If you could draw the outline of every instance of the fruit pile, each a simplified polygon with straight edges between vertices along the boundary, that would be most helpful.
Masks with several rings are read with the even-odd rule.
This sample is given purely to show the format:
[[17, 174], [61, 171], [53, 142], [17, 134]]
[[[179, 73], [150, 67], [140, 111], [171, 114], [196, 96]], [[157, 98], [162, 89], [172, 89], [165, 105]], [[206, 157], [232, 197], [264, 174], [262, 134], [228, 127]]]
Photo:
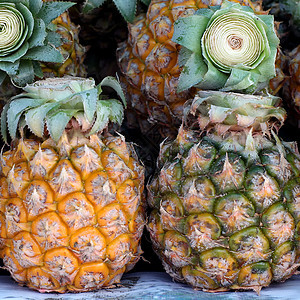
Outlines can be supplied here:
[[[11, 0], [0, 1], [0, 73], [1, 131], [3, 146], [0, 156], [0, 256], [4, 267], [19, 284], [41, 292], [81, 292], [117, 286], [124, 272], [133, 271], [141, 256], [160, 265], [170, 276], [195, 288], [212, 292], [249, 289], [258, 292], [275, 281], [284, 281], [296, 273], [300, 265], [300, 157], [297, 144], [300, 115], [300, 44], [300, 7], [298, 1], [202, 0], [133, 0], [93, 1]], [[144, 262], [139, 271], [154, 270]], [[295, 135], [284, 135], [292, 127]]]

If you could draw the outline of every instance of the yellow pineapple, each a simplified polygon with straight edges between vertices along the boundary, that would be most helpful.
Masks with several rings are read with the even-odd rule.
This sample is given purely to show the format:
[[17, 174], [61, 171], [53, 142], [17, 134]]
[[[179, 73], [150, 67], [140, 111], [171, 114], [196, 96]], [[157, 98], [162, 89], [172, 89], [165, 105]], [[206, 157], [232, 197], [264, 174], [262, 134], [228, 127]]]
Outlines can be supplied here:
[[[107, 77], [96, 87], [93, 80], [74, 77], [65, 78], [49, 78], [26, 86], [24, 93], [17, 96], [5, 106], [2, 115], [2, 133], [7, 140], [6, 123], [12, 140], [12, 148], [1, 154], [0, 201], [0, 251], [5, 267], [18, 283], [43, 292], [87, 291], [110, 286], [119, 282], [122, 274], [133, 267], [141, 255], [140, 240], [144, 225], [143, 191], [144, 169], [139, 163], [132, 145], [127, 143], [122, 135], [111, 136], [105, 128], [110, 121], [121, 123], [123, 116], [123, 105], [115, 99], [105, 100], [101, 94], [101, 86], [109, 86], [115, 89], [124, 101], [124, 96], [118, 82], [111, 77]], [[27, 128], [31, 135], [30, 139], [25, 138]], [[17, 139], [17, 128], [22, 135]]]
[[[62, 40], [62, 44], [59, 48], [64, 58], [63, 64], [55, 63], [50, 63], [44, 64], [42, 69], [46, 77], [61, 77], [67, 75], [85, 77], [87, 73], [84, 64], [85, 55], [86, 49], [80, 44], [79, 37], [79, 27], [72, 22], [70, 18], [69, 12], [65, 12], [51, 22], [56, 25], [56, 32], [60, 35]], [[47, 0], [42, 1], [47, 2]]]
[[[128, 30], [129, 32], [127, 41], [121, 44], [117, 52], [121, 72], [124, 75], [123, 84], [128, 96], [129, 110], [138, 115], [138, 122], [140, 123], [142, 130], [151, 124], [161, 124], [162, 131], [166, 131], [166, 127], [175, 127], [175, 133], [177, 129], [176, 125], [180, 124], [183, 110], [183, 106], [187, 99], [195, 94], [196, 89], [192, 87], [183, 90], [178, 90], [179, 81], [183, 68], [183, 61], [180, 57], [182, 46], [174, 37], [174, 27], [180, 18], [188, 18], [196, 14], [199, 9], [222, 4], [223, 0], [211, 0], [207, 1], [199, 0], [152, 0], [147, 11], [146, 15], [141, 15], [137, 17], [133, 24], [128, 24]], [[246, 0], [233, 0], [232, 3], [239, 3], [245, 6], [249, 6], [258, 14], [267, 14], [262, 11], [260, 2], [253, 2]], [[219, 80], [211, 76], [208, 81], [215, 82]], [[191, 35], [186, 31], [182, 31], [188, 37]], [[197, 69], [206, 69], [202, 66]]]

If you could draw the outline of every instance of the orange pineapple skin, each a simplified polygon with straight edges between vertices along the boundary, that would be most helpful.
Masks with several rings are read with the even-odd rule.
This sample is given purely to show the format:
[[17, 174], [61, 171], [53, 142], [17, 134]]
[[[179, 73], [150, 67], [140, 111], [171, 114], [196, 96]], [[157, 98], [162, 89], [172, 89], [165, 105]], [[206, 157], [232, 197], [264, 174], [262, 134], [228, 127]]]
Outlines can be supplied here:
[[[64, 62], [62, 64], [50, 63], [46, 63], [42, 64], [42, 69], [45, 77], [61, 77], [65, 75], [85, 77], [87, 74], [84, 64], [86, 49], [80, 44], [79, 35], [80, 28], [71, 21], [70, 16], [68, 12], [64, 12], [51, 23], [55, 24], [57, 27], [56, 32], [61, 35], [62, 40], [62, 44], [59, 48], [64, 58]], [[45, 0], [42, 1], [50, 2]]]
[[24, 285], [41, 292], [76, 292], [93, 290], [119, 283], [123, 273], [133, 268], [141, 254], [140, 241], [145, 222], [143, 189], [144, 179], [144, 169], [139, 163], [131, 145], [127, 144], [122, 136], [108, 136], [103, 139], [95, 135], [88, 138], [76, 136], [70, 138], [65, 134], [56, 145], [51, 138], [42, 143], [27, 139], [22, 139], [10, 150], [1, 155], [0, 198], [0, 256], [3, 260], [5, 267], [19, 284]]
[[[193, 96], [196, 92], [195, 88], [179, 93], [176, 92], [180, 73], [182, 69], [179, 65], [178, 57], [180, 46], [171, 40], [174, 32], [174, 22], [180, 17], [185, 17], [194, 14], [195, 10], [213, 5], [221, 5], [223, 0], [152, 0], [150, 4], [146, 15], [142, 15], [138, 16], [133, 24], [128, 24], [128, 40], [120, 45], [117, 51], [117, 55], [121, 72], [124, 76], [123, 85], [127, 93], [129, 108], [138, 114], [138, 118], [142, 131], [146, 131], [145, 129], [147, 122], [154, 124], [158, 122], [164, 127], [179, 124], [181, 120], [183, 107], [186, 100]], [[261, 11], [261, 7], [259, 3], [252, 4], [249, 0], [234, 0], [232, 1], [251, 6], [255, 11]]]

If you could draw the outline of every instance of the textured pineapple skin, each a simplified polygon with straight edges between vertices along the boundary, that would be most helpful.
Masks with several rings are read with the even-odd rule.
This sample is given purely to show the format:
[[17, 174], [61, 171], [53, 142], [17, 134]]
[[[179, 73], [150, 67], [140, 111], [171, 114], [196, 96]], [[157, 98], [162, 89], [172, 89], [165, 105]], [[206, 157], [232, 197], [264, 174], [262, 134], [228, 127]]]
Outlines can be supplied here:
[[300, 45], [288, 53], [288, 72], [287, 72], [289, 76], [285, 83], [283, 87], [283, 96], [289, 106], [289, 111], [291, 116], [290, 121], [292, 122], [298, 119], [298, 124], [295, 125], [299, 128], [300, 110]]
[[162, 144], [158, 165], [158, 171], [148, 186], [148, 202], [152, 210], [149, 218], [148, 227], [154, 250], [161, 259], [165, 269], [175, 280], [187, 283], [196, 288], [208, 291], [224, 291], [232, 289], [252, 289], [259, 292], [262, 287], [267, 286], [273, 281], [283, 281], [293, 275], [300, 264], [300, 159], [292, 144], [283, 143], [283, 148], [277, 147], [275, 141], [261, 136], [254, 137], [258, 150], [258, 157], [250, 163], [245, 158], [248, 154], [234, 136], [225, 142], [221, 138], [217, 138], [212, 135], [200, 138], [191, 131], [181, 129], [176, 140]]
[[55, 24], [57, 27], [56, 32], [60, 35], [62, 40], [62, 44], [59, 48], [64, 58], [64, 62], [61, 64], [50, 63], [46, 63], [42, 64], [42, 69], [45, 77], [61, 77], [66, 75], [75, 76], [85, 77], [87, 73], [84, 63], [86, 50], [80, 43], [79, 36], [79, 27], [72, 22], [70, 18], [69, 12], [65, 12], [62, 14], [51, 23]]
[[[180, 17], [185, 17], [194, 14], [195, 10], [213, 5], [221, 5], [223, 0], [152, 0], [150, 4], [146, 15], [142, 15], [138, 16], [133, 24], [128, 24], [128, 40], [120, 45], [117, 51], [117, 55], [121, 72], [124, 76], [124, 88], [127, 92], [128, 97], [129, 108], [128, 112], [137, 113], [139, 125], [143, 133], [149, 130], [149, 124], [161, 123], [162, 136], [169, 136], [171, 131], [166, 131], [166, 126], [176, 128], [177, 124], [180, 124], [181, 120], [184, 103], [196, 93], [194, 88], [177, 94], [177, 87], [180, 73], [182, 69], [179, 64], [178, 57], [180, 46], [171, 40], [174, 32], [174, 22]], [[249, 0], [232, 0], [245, 5], [253, 6]], [[261, 10], [258, 3], [254, 9]], [[137, 122], [134, 116], [132, 122]], [[129, 114], [129, 122], [132, 119]]]
[[20, 139], [13, 148], [1, 155], [0, 202], [0, 253], [5, 267], [19, 284], [44, 292], [88, 291], [110, 286], [119, 282], [123, 273], [133, 268], [141, 254], [140, 239], [145, 225], [143, 188], [144, 178], [144, 169], [140, 164], [131, 144], [126, 143], [123, 136], [107, 136], [103, 138], [95, 135], [88, 138], [76, 135], [72, 137], [65, 134], [56, 145], [51, 138], [41, 143], [34, 140]]

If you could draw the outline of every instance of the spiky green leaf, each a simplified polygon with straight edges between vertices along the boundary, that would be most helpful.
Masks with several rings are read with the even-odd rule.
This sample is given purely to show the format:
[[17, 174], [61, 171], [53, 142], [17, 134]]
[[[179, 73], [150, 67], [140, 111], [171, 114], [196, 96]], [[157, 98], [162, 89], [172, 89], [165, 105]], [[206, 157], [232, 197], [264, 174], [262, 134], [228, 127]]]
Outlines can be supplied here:
[[3, 108], [1, 114], [1, 134], [3, 141], [7, 144], [7, 113], [9, 107], [9, 103], [7, 103]]
[[178, 87], [178, 92], [184, 91], [185, 90], [195, 85], [201, 81], [205, 75], [207, 71], [207, 66], [203, 61], [200, 55], [196, 53], [193, 53], [187, 61], [180, 75], [180, 79]]
[[126, 100], [123, 90], [118, 80], [115, 78], [111, 76], [107, 76], [101, 81], [99, 85], [100, 87], [105, 86], [109, 87], [113, 89], [117, 92], [118, 95], [121, 99], [125, 108], [127, 107]]
[[108, 103], [104, 101], [100, 101], [97, 103], [96, 118], [96, 119], [92, 128], [89, 133], [91, 135], [102, 131], [107, 125], [108, 124], [111, 113], [111, 109], [109, 103]]
[[103, 101], [107, 101], [111, 108], [110, 118], [109, 116], [110, 121], [118, 124], [121, 125], [123, 120], [124, 114], [124, 110], [122, 105], [119, 100], [111, 99], [109, 100], [105, 100]]
[[1, 62], [0, 60], [0, 70], [4, 71], [9, 75], [13, 75], [17, 74], [17, 73], [19, 69], [20, 61], [17, 61], [13, 63], [7, 62]]
[[32, 15], [37, 15], [41, 8], [43, 4], [44, 3], [39, 0], [31, 0], [29, 1], [29, 5], [30, 11], [34, 14]]
[[20, 62], [19, 69], [16, 75], [11, 76], [12, 79], [15, 85], [16, 85], [19, 87], [26, 85], [26, 83], [30, 82], [30, 83], [34, 81], [34, 70], [33, 66], [32, 61], [28, 60], [21, 60]]
[[39, 20], [36, 20], [31, 38], [29, 42], [29, 47], [31, 48], [39, 46], [43, 46], [44, 44], [45, 39], [47, 35], [45, 23], [41, 19], [37, 19]]
[[43, 20], [45, 22], [46, 26], [53, 20], [59, 16], [65, 11], [74, 5], [76, 4], [72, 2], [65, 2], [55, 1], [53, 2], [44, 2], [42, 7], [39, 12], [37, 16]]
[[101, 6], [106, 0], [86, 0], [83, 6], [83, 10], [82, 8], [83, 13], [87, 13], [89, 12], [95, 8], [97, 8]]
[[113, 0], [113, 1], [123, 17], [127, 22], [132, 23], [134, 20], [135, 15], [136, 11], [137, 0]]
[[179, 18], [174, 24], [174, 33], [172, 39], [174, 42], [179, 44], [192, 51], [192, 52], [201, 53], [201, 38], [203, 34], [207, 27], [207, 23], [211, 20], [206, 16], [202, 15], [187, 16], [189, 17]]
[[[178, 89], [179, 92], [189, 88], [194, 85], [200, 89], [209, 89], [229, 91], [239, 91], [247, 93], [252, 93], [260, 90], [264, 88], [268, 85], [269, 80], [275, 76], [275, 59], [279, 42], [275, 32], [274, 25], [273, 16], [267, 15], [256, 15], [250, 7], [243, 6], [238, 3], [234, 3], [229, 1], [224, 1], [222, 6], [218, 6], [199, 10], [192, 16], [180, 18], [174, 23], [174, 32], [172, 40], [188, 50], [181, 50], [179, 56], [179, 63], [186, 63], [179, 80]], [[195, 55], [190, 54], [189, 51]]]
[[71, 118], [78, 112], [78, 110], [70, 109], [65, 109], [63, 110], [61, 109], [55, 112], [54, 112], [47, 116], [46, 122], [47, 128], [49, 132], [52, 139], [57, 142], [61, 136]]
[[34, 108], [29, 109], [25, 114], [25, 119], [26, 123], [31, 131], [37, 136], [42, 138], [44, 134], [45, 120], [47, 114], [50, 110], [54, 109], [54, 110], [59, 107], [59, 103], [46, 103], [41, 106]]
[[38, 106], [42, 104], [43, 104], [44, 100], [38, 99], [23, 98], [20, 98], [16, 99], [10, 103], [8, 109], [6, 109], [7, 117], [7, 124], [9, 133], [13, 140], [16, 136], [16, 134], [19, 123], [20, 117], [22, 116], [23, 112], [27, 110], [29, 108]]
[[24, 59], [31, 60], [36, 60], [45, 62], [62, 63], [63, 61], [63, 57], [61, 53], [61, 52], [51, 45], [47, 44], [49, 45], [36, 47], [29, 50], [28, 50], [27, 54], [23, 56]]
[[40, 63], [36, 61], [32, 61], [32, 63], [34, 71], [34, 75], [37, 77], [42, 78], [44, 76]]
[[58, 47], [62, 45], [62, 39], [60, 34], [54, 31], [53, 32], [49, 32], [47, 36], [47, 42], [55, 46], [56, 47]]

